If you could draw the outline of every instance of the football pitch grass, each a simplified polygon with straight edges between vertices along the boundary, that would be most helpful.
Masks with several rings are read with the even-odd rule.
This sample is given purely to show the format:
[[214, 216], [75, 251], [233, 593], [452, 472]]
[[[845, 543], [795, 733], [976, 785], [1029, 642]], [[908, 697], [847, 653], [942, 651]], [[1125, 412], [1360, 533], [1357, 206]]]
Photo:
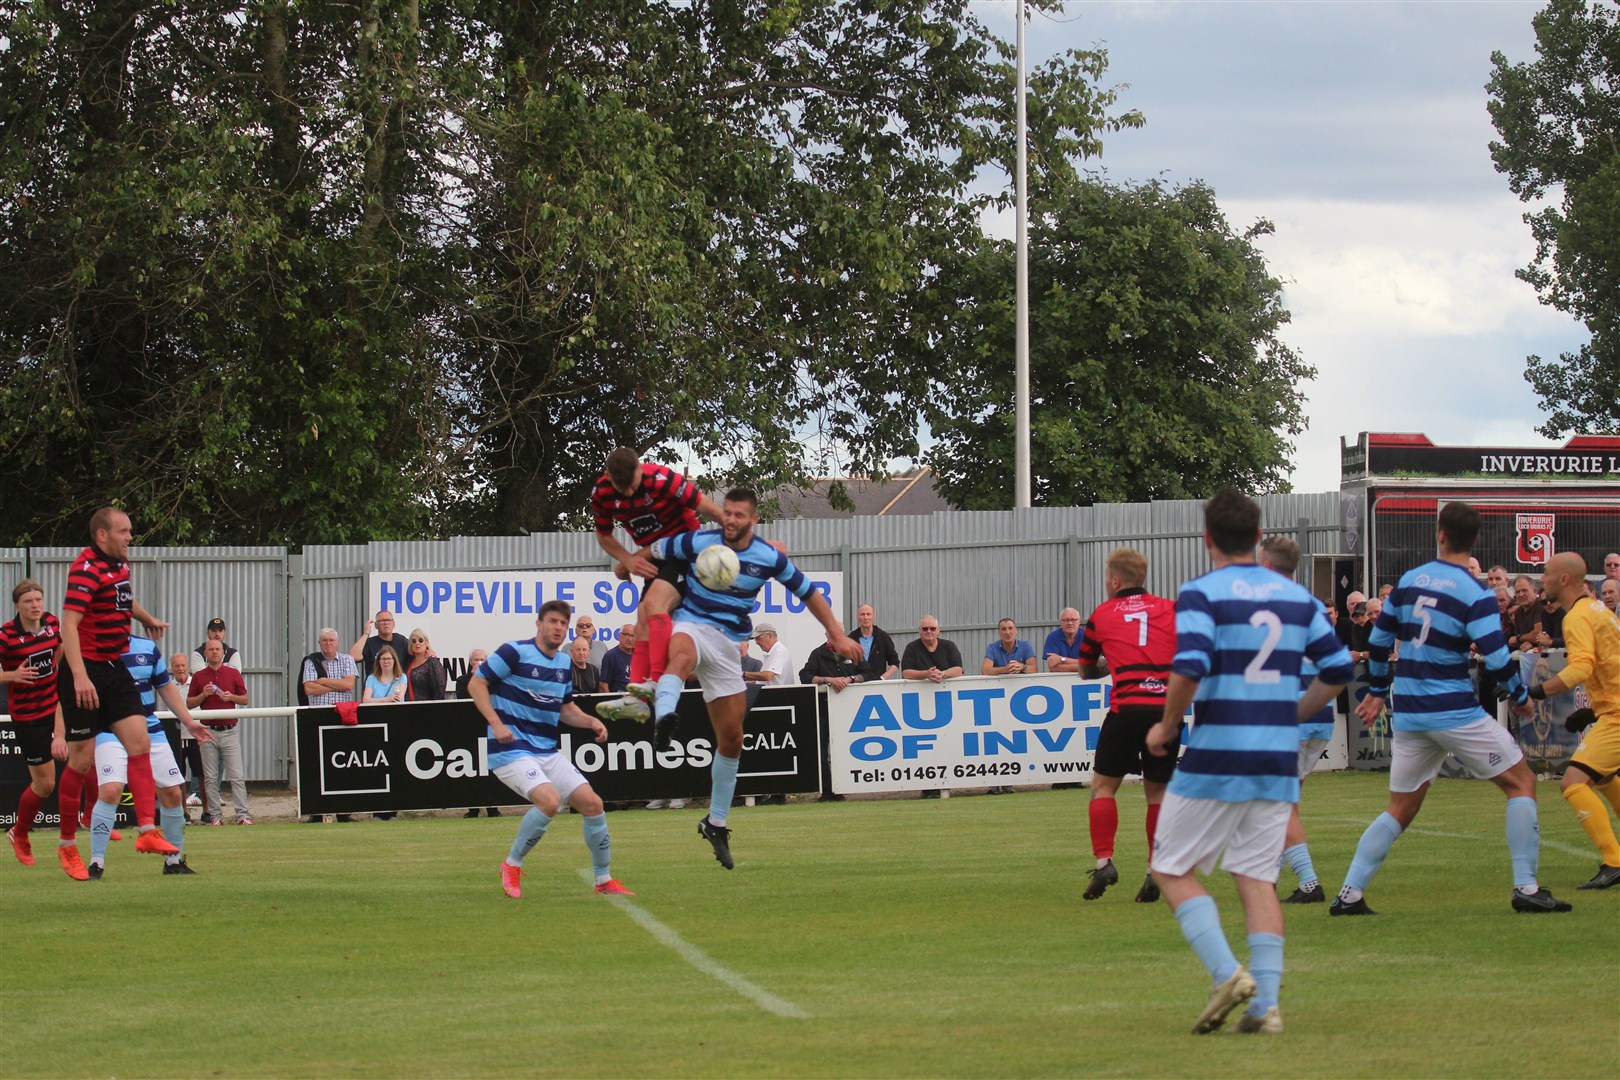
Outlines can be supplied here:
[[[161, 876], [158, 859], [114, 844], [104, 882], [71, 883], [55, 864], [49, 832], [36, 833], [37, 867], [0, 866], [7, 999], [0, 1031], [0, 1073], [10, 1076], [1213, 1076], [1615, 1076], [1620, 1073], [1620, 890], [1577, 892], [1598, 861], [1552, 783], [1541, 783], [1542, 881], [1576, 906], [1568, 916], [1512, 914], [1501, 795], [1490, 783], [1443, 780], [1368, 892], [1378, 918], [1330, 919], [1326, 904], [1288, 907], [1283, 1036], [1189, 1035], [1208, 983], [1165, 904], [1134, 904], [1144, 865], [1141, 789], [1121, 792], [1120, 884], [1095, 903], [1079, 899], [1090, 865], [1084, 790], [1023, 792], [1010, 796], [739, 808], [732, 817], [737, 870], [724, 872], [694, 830], [701, 810], [610, 814], [615, 873], [639, 895], [621, 902], [592, 894], [578, 817], [561, 815], [529, 861], [523, 899], [505, 898], [496, 877], [517, 819], [406, 818], [395, 822], [188, 830], [188, 854], [200, 877]], [[1385, 804], [1385, 775], [1334, 774], [1306, 784], [1305, 820], [1325, 886], [1337, 888], [1362, 828]], [[1217, 874], [1212, 887], [1239, 958], [1248, 953], [1230, 880]]]

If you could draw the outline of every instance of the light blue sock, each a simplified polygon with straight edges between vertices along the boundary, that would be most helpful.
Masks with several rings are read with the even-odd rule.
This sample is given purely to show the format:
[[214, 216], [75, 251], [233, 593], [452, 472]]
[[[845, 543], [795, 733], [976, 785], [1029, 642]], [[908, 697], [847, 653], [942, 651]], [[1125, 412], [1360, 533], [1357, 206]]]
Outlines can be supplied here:
[[590, 852], [597, 885], [611, 879], [610, 864], [610, 841], [605, 812], [596, 815], [582, 817], [585, 843]]
[[110, 842], [110, 835], [115, 825], [117, 809], [117, 803], [107, 803], [99, 800], [93, 805], [91, 823], [91, 861], [104, 863], [104, 857]]
[[655, 695], [655, 718], [673, 714], [678, 711], [679, 698], [684, 688], [684, 680], [678, 675], [667, 673], [658, 679]]
[[1306, 844], [1300, 843], [1284, 850], [1282, 856], [1296, 876], [1302, 889], [1319, 881]]
[[1249, 970], [1256, 982], [1257, 990], [1248, 1007], [1248, 1012], [1255, 1017], [1263, 1017], [1267, 1010], [1278, 1005], [1284, 954], [1284, 939], [1282, 935], [1263, 933], [1250, 933], [1248, 937], [1250, 952]]
[[1239, 965], [1221, 929], [1217, 908], [1212, 896], [1202, 895], [1183, 902], [1174, 913], [1184, 937], [1216, 983], [1220, 983], [1231, 977]]
[[1506, 839], [1510, 854], [1515, 888], [1531, 894], [1538, 890], [1537, 873], [1539, 858], [1539, 828], [1537, 802], [1528, 796], [1507, 799], [1506, 812]]
[[711, 768], [711, 796], [708, 817], [713, 825], [722, 826], [726, 824], [735, 789], [740, 762], [740, 758], [728, 758], [716, 753]]
[[1397, 820], [1384, 811], [1370, 824], [1361, 837], [1339, 896], [1351, 902], [1360, 898], [1367, 885], [1377, 873], [1393, 844], [1403, 831]]
[[181, 851], [165, 857], [166, 864], [173, 865], [180, 861], [184, 851], [185, 812], [182, 806], [168, 807], [159, 803], [158, 813], [164, 838]]
[[536, 845], [544, 835], [552, 819], [535, 807], [531, 807], [521, 820], [517, 834], [507, 860], [511, 865], [521, 866], [525, 857]]

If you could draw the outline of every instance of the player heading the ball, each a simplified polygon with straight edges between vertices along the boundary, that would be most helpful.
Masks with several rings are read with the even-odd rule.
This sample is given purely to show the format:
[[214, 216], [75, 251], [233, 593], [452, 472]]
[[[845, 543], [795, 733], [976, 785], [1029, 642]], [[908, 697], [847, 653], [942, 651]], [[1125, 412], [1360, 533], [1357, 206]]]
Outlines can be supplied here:
[[[716, 739], [716, 750], [711, 769], [711, 800], [708, 815], [698, 823], [698, 834], [711, 843], [716, 859], [728, 870], [733, 867], [727, 823], [740, 763], [746, 702], [738, 644], [751, 636], [754, 600], [767, 581], [774, 579], [805, 602], [807, 609], [825, 629], [831, 650], [858, 662], [864, 657], [860, 645], [847, 636], [826, 599], [785, 554], [753, 535], [758, 518], [758, 498], [752, 490], [738, 487], [726, 493], [721, 508], [721, 529], [682, 533], [653, 542], [652, 557], [689, 566], [699, 563], [707, 549], [722, 544], [736, 554], [738, 569], [728, 586], [705, 565], [704, 573], [687, 576], [685, 595], [674, 615], [667, 670], [657, 683], [655, 749], [661, 752], [670, 747], [677, 724], [676, 709], [687, 677], [697, 674]], [[729, 574], [729, 560], [720, 562]]]

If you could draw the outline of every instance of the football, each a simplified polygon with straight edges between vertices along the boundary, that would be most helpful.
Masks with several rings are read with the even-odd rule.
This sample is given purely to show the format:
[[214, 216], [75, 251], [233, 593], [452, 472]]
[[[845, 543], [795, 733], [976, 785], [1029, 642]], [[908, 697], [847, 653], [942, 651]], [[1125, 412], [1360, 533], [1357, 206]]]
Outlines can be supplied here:
[[736, 553], [722, 542], [706, 548], [699, 553], [693, 566], [695, 576], [706, 587], [713, 590], [723, 590], [732, 586], [740, 574], [740, 564]]

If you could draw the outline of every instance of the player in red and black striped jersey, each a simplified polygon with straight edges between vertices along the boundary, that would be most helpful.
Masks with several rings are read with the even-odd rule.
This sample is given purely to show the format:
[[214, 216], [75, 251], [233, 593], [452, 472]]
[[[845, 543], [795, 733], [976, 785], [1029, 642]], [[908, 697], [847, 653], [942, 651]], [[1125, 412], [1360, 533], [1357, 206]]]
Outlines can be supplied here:
[[[649, 557], [648, 549], [655, 540], [700, 528], [700, 516], [719, 523], [721, 510], [683, 475], [663, 465], [641, 461], [634, 450], [620, 447], [607, 456], [604, 473], [597, 481], [591, 499], [598, 545], [616, 562], [615, 572], [622, 580], [640, 576], [645, 584], [637, 611], [637, 636], [631, 663], [630, 684], [646, 688], [664, 673], [672, 629], [671, 613], [680, 600], [679, 575], [685, 564], [660, 562]], [[636, 545], [633, 551], [620, 543], [614, 532], [615, 524], [622, 526]]]
[[58, 691], [65, 722], [68, 756], [59, 791], [61, 826], [59, 858], [68, 875], [80, 881], [89, 877], [75, 845], [80, 795], [94, 763], [94, 738], [101, 731], [113, 732], [130, 758], [127, 784], [140, 832], [135, 845], [139, 852], [174, 854], [179, 850], [162, 836], [155, 823], [155, 789], [144, 703], [121, 657], [128, 644], [131, 615], [140, 620], [155, 640], [169, 624], [156, 619], [132, 598], [127, 557], [133, 533], [129, 516], [119, 509], [103, 506], [90, 519], [91, 545], [76, 556], [70, 569], [61, 619], [63, 663], [58, 674]]
[[0, 626], [0, 682], [8, 686], [9, 712], [30, 776], [30, 784], [21, 794], [15, 822], [7, 835], [17, 859], [25, 865], [35, 865], [28, 834], [55, 787], [56, 771], [53, 758], [66, 760], [62, 714], [58, 704], [56, 670], [60, 662], [61, 635], [57, 617], [45, 610], [43, 587], [36, 581], [24, 578], [12, 590], [17, 617]]
[[[1165, 695], [1176, 650], [1175, 602], [1145, 592], [1147, 560], [1132, 548], [1114, 550], [1106, 563], [1106, 582], [1110, 598], [1097, 607], [1085, 626], [1079, 657], [1082, 673], [1088, 678], [1102, 677], [1101, 662], [1105, 657], [1113, 682], [1110, 709], [1100, 732], [1094, 762], [1089, 824], [1096, 865], [1082, 898], [1093, 901], [1119, 879], [1113, 860], [1118, 823], [1116, 793], [1125, 774], [1141, 773], [1147, 805], [1146, 824], [1148, 851], [1152, 851], [1160, 806], [1177, 759], [1177, 746], [1173, 744], [1163, 757], [1146, 752], [1146, 733], [1162, 718]], [[1137, 902], [1156, 902], [1160, 892], [1149, 874], [1136, 897]]]

